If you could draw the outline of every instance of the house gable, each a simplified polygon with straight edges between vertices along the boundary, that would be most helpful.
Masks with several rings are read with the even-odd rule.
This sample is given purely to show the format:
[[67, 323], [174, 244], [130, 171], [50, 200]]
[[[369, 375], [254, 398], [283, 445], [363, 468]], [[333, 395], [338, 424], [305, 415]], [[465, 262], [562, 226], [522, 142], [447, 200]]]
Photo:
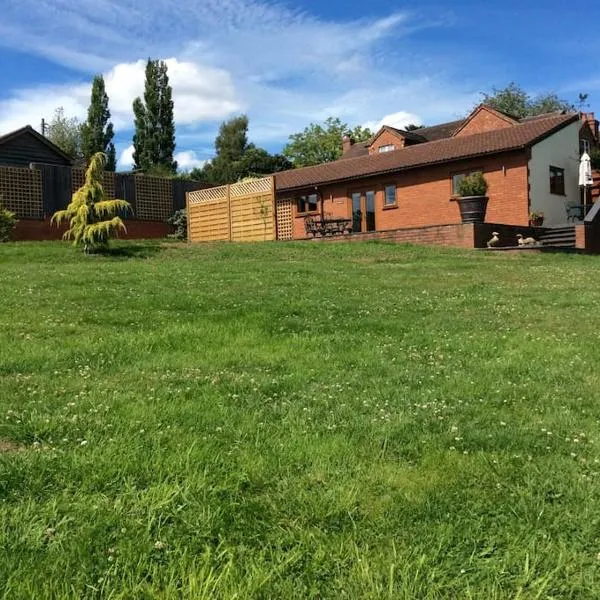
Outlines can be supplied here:
[[486, 105], [479, 105], [454, 133], [452, 137], [459, 137], [510, 127], [518, 124], [519, 121], [509, 116]]
[[68, 166], [72, 165], [71, 158], [46, 138], [37, 132], [31, 126], [27, 126], [0, 137], [0, 165], [28, 167], [30, 163], [41, 163], [53, 165]]
[[401, 149], [405, 146], [406, 138], [401, 134], [399, 130], [386, 126], [384, 126], [370, 139], [368, 149], [369, 154], [374, 154], [382, 152], [381, 148], [386, 148], [391, 147], [395, 150]]

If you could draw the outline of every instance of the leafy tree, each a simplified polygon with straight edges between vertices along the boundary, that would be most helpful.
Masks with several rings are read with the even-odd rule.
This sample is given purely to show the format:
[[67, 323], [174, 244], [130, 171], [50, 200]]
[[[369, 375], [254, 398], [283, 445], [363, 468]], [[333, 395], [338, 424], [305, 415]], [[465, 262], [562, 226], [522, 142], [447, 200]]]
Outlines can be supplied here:
[[248, 116], [242, 115], [222, 123], [215, 141], [216, 157], [200, 169], [191, 170], [190, 177], [214, 185], [221, 185], [231, 183], [247, 177], [264, 176], [294, 167], [286, 158], [280, 155], [272, 155], [262, 148], [248, 142]]
[[132, 209], [128, 201], [117, 199], [107, 199], [102, 184], [102, 177], [107, 159], [104, 153], [99, 152], [92, 157], [87, 168], [84, 185], [73, 194], [71, 202], [65, 210], [57, 211], [52, 218], [52, 222], [58, 225], [65, 221], [69, 222], [69, 227], [62, 237], [66, 239], [72, 239], [75, 246], [83, 244], [85, 253], [101, 251], [107, 248], [109, 238], [119, 230], [126, 230], [125, 226], [118, 213]]
[[177, 169], [177, 162], [173, 160], [173, 156], [175, 148], [175, 128], [173, 112], [174, 106], [172, 98], [172, 89], [169, 83], [166, 62], [149, 59], [146, 66], [144, 100], [136, 98], [133, 104], [135, 131], [133, 139], [134, 149], [134, 168], [146, 172], [154, 168], [161, 168], [170, 173], [174, 174]]
[[518, 118], [528, 117], [561, 110], [572, 111], [575, 107], [567, 101], [560, 98], [554, 93], [545, 93], [532, 98], [529, 94], [513, 81], [503, 89], [493, 88], [491, 93], [483, 93], [482, 96], [483, 103], [503, 112]]
[[422, 128], [426, 126], [422, 125], [420, 125], [412, 124], [413, 123], [409, 124], [403, 129], [406, 131], [414, 131]]
[[356, 142], [367, 141], [373, 134], [369, 129], [358, 126], [352, 130], [338, 118], [329, 117], [323, 124], [312, 123], [301, 132], [293, 134], [289, 137], [289, 141], [283, 150], [283, 155], [291, 161], [295, 167], [304, 167], [334, 161], [340, 158], [342, 154], [342, 138], [347, 134]]
[[106, 93], [104, 80], [102, 75], [96, 75], [93, 80], [90, 105], [88, 109], [87, 121], [81, 127], [81, 135], [82, 153], [85, 160], [89, 162], [92, 156], [98, 152], [103, 152], [107, 155], [106, 171], [116, 171], [116, 154], [113, 142], [114, 133], [113, 125], [110, 121], [111, 114], [108, 105], [109, 98]]
[[82, 162], [82, 136], [81, 125], [76, 117], [70, 118], [65, 116], [64, 107], [60, 107], [55, 110], [53, 118], [49, 124], [47, 130], [47, 138], [73, 159], [77, 163]]

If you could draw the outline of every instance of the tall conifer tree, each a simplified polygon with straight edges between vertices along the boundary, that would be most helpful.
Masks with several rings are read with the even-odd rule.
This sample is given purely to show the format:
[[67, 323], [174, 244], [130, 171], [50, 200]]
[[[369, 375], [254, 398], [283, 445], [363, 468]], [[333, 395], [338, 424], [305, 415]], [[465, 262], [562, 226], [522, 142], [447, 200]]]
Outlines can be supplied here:
[[133, 104], [133, 108], [135, 120], [135, 132], [133, 140], [134, 148], [134, 168], [147, 172], [175, 174], [177, 169], [177, 163], [173, 159], [175, 147], [175, 128], [173, 112], [174, 106], [172, 98], [172, 89], [169, 83], [166, 62], [149, 59], [146, 65], [144, 99], [136, 98]]
[[113, 125], [110, 120], [111, 114], [108, 105], [109, 99], [105, 89], [105, 83], [101, 74], [94, 77], [92, 86], [91, 99], [86, 122], [82, 126], [81, 131], [83, 159], [88, 163], [97, 152], [103, 152], [106, 156], [106, 163], [105, 170], [113, 172], [116, 168], [116, 154], [113, 142], [114, 132]]

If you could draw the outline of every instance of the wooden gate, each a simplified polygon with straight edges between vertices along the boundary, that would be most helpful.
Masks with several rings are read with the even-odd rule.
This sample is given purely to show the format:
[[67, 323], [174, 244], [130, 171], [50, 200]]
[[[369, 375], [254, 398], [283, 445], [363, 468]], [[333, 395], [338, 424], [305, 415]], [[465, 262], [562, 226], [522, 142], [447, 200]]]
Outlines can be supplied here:
[[275, 240], [274, 181], [272, 177], [237, 183], [187, 193], [188, 239], [193, 242], [220, 241], [234, 241], [238, 242]]

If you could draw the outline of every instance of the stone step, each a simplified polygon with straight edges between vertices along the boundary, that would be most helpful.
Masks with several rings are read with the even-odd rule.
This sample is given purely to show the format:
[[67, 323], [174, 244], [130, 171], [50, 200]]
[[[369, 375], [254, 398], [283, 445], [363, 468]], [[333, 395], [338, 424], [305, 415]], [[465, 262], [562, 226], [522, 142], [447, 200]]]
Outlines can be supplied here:
[[539, 241], [545, 246], [569, 248], [574, 248], [576, 245], [576, 234], [574, 226], [560, 226], [558, 227], [550, 228], [544, 231], [539, 237]]

